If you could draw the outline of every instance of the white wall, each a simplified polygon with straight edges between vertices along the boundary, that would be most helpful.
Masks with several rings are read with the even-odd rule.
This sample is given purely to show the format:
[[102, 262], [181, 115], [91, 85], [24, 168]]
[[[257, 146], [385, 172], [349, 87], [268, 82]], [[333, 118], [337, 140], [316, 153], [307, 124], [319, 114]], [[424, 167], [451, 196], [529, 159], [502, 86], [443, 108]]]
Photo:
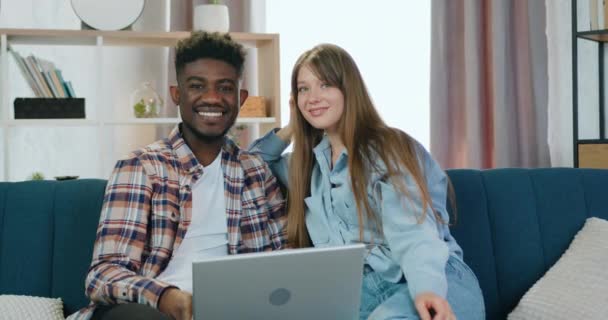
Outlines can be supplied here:
[[430, 139], [429, 118], [430, 38], [430, 1], [405, 1], [383, 0], [372, 1], [352, 0], [309, 0], [305, 1], [283, 0], [266, 0], [267, 33], [280, 33], [281, 60], [282, 124], [288, 123], [289, 115], [288, 102], [291, 70], [298, 56], [306, 50], [320, 43], [327, 42], [336, 44], [347, 50], [354, 58], [362, 73], [372, 97], [381, 115], [388, 124], [406, 131], [428, 148]]

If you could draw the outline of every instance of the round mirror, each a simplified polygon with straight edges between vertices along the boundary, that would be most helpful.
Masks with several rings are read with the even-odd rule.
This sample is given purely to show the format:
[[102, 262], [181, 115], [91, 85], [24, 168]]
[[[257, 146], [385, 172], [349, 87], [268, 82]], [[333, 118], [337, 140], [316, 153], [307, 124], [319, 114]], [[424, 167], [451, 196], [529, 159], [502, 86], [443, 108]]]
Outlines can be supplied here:
[[71, 0], [71, 4], [74, 11], [83, 23], [95, 29], [102, 30], [120, 30], [128, 27], [138, 19], [144, 9], [145, 0], [105, 0], [101, 1], [97, 0]]

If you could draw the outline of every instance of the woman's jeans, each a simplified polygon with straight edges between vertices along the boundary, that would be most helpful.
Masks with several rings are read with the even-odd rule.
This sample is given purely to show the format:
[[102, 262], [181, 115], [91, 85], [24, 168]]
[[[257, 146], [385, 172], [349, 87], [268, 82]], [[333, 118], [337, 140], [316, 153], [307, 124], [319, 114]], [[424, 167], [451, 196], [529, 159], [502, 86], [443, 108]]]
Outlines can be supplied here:
[[[380, 320], [378, 319], [420, 319], [417, 312], [408, 288], [407, 281], [403, 280], [398, 283], [388, 282], [366, 265], [364, 270], [360, 314], [360, 319]], [[448, 283], [447, 299], [457, 319], [468, 320], [485, 319], [485, 308], [482, 294], [476, 277], [470, 268], [458, 258], [451, 256], [446, 265], [446, 275]]]

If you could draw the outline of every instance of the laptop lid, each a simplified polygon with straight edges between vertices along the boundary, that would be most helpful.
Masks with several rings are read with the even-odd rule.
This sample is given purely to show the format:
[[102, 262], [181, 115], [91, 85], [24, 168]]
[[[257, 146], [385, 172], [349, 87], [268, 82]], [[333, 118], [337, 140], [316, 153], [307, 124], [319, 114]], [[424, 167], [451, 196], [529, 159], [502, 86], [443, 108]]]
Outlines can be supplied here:
[[254, 319], [288, 319], [292, 320], [327, 319], [358, 319], [365, 248], [363, 244], [336, 247], [293, 249], [279, 251], [236, 255], [214, 258], [193, 263], [193, 312], [195, 320]]

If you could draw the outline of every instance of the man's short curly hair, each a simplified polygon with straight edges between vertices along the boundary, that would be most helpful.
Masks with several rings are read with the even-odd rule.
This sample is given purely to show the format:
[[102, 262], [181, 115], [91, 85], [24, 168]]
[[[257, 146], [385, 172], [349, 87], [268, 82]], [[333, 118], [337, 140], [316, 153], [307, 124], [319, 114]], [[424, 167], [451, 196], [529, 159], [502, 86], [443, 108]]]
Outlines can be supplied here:
[[233, 40], [229, 34], [216, 32], [212, 33], [201, 31], [195, 31], [187, 38], [180, 40], [176, 46], [175, 65], [177, 76], [182, 72], [185, 65], [199, 59], [206, 58], [215, 59], [226, 62], [235, 68], [239, 77], [242, 75], [245, 56], [245, 51], [242, 45]]

